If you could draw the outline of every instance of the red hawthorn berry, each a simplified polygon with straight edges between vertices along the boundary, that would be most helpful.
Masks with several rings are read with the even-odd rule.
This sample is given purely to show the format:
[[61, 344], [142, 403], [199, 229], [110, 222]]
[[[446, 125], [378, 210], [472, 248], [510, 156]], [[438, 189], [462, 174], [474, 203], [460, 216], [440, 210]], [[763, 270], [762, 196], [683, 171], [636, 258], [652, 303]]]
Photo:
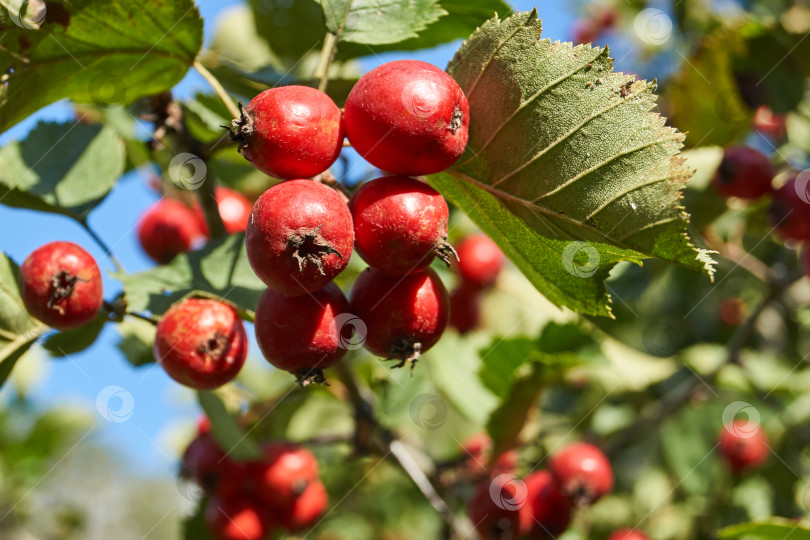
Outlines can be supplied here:
[[505, 263], [505, 256], [495, 242], [484, 234], [474, 234], [467, 237], [456, 246], [456, 251], [458, 255], [458, 270], [463, 283], [470, 287], [485, 288], [491, 287], [495, 282]]
[[590, 19], [583, 19], [575, 21], [573, 29], [573, 40], [574, 44], [590, 44], [596, 42], [600, 36], [601, 30], [597, 24]]
[[410, 361], [412, 370], [421, 354], [430, 349], [440, 338], [448, 322], [449, 310], [449, 297], [447, 291], [434, 270], [427, 268], [420, 272], [401, 277], [388, 275], [373, 269], [368, 269], [359, 275], [352, 289], [350, 303], [352, 312], [366, 324], [365, 348], [374, 354], [389, 359], [400, 360], [396, 367], [401, 367]]
[[807, 175], [796, 173], [779, 189], [773, 195], [773, 199], [768, 211], [768, 218], [777, 235], [785, 239], [797, 241], [810, 240], [810, 190]]
[[203, 390], [216, 388], [235, 378], [244, 363], [247, 352], [247, 340], [243, 324], [234, 310], [228, 305], [211, 299], [189, 298], [172, 305], [158, 324], [154, 345], [154, 355], [158, 362], [171, 377], [178, 382], [195, 389]]
[[608, 6], [598, 11], [594, 18], [595, 23], [598, 27], [604, 30], [613, 28], [616, 24], [619, 18], [619, 13], [615, 8]]
[[429, 266], [436, 254], [448, 264], [455, 255], [455, 250], [446, 242], [449, 211], [446, 201], [441, 195], [427, 184], [405, 176], [389, 176], [372, 180], [362, 185], [354, 194], [349, 203], [354, 225], [355, 237], [355, 247], [358, 253], [368, 265], [391, 275], [405, 275]]
[[520, 530], [520, 514], [519, 510], [526, 502], [526, 493], [525, 484], [517, 477], [507, 474], [503, 474], [479, 483], [471, 499], [468, 504], [467, 513], [475, 529], [482, 540], [510, 540], [518, 538]]
[[[482, 432], [471, 435], [462, 441], [462, 452], [468, 456], [463, 465], [464, 469], [477, 474], [482, 474], [487, 472], [492, 453], [492, 441], [488, 434]], [[510, 450], [500, 455], [493, 465], [491, 473], [494, 476], [505, 473], [512, 473], [517, 465], [518, 455], [514, 450]]]
[[520, 509], [520, 530], [522, 535], [532, 539], [554, 539], [568, 528], [572, 517], [572, 506], [571, 501], [562, 495], [551, 473], [546, 470], [541, 470], [531, 474], [524, 479], [527, 493], [526, 503]]
[[206, 507], [204, 518], [209, 531], [215, 540], [263, 540], [272, 533], [275, 524], [271, 515], [261, 504], [249, 497], [243, 495], [238, 497], [230, 498], [215, 496], [210, 498]]
[[193, 480], [208, 493], [215, 493], [221, 497], [230, 498], [237, 496], [243, 491], [248, 482], [249, 474], [247, 467], [244, 463], [234, 461], [227, 456], [209, 432], [204, 432], [197, 435], [186, 448], [182, 457], [181, 466], [181, 472], [184, 476]]
[[643, 532], [636, 529], [628, 528], [622, 528], [613, 532], [608, 538], [608, 540], [649, 540], [649, 537]]
[[480, 322], [480, 314], [481, 292], [479, 288], [462, 285], [451, 291], [450, 298], [450, 313], [449, 324], [461, 334], [465, 334], [478, 326]]
[[330, 282], [325, 287], [307, 295], [288, 298], [269, 289], [261, 296], [256, 312], [254, 326], [258, 344], [267, 361], [274, 366], [293, 373], [300, 384], [305, 385], [314, 382], [325, 382], [322, 370], [335, 365], [346, 353], [349, 336], [344, 333], [354, 327], [346, 327], [340, 316], [350, 312], [348, 301], [336, 284]]
[[753, 119], [753, 125], [754, 129], [764, 134], [773, 140], [780, 141], [786, 136], [786, 115], [776, 114], [766, 105], [761, 105], [755, 112]]
[[210, 420], [207, 416], [203, 415], [198, 418], [197, 423], [197, 431], [198, 435], [206, 434], [211, 432], [211, 424]]
[[21, 296], [27, 310], [31, 315], [49, 326], [61, 330], [71, 329], [87, 323], [95, 317], [103, 302], [102, 278], [98, 267], [93, 257], [81, 247], [73, 243], [58, 241], [46, 244], [33, 251], [25, 260], [20, 268], [19, 283]]
[[178, 200], [165, 198], [152, 205], [140, 218], [138, 228], [138, 237], [142, 247], [149, 257], [159, 264], [164, 264], [170, 261], [177, 255], [191, 250], [205, 240], [206, 232], [201, 226], [193, 210]]
[[728, 298], [723, 301], [720, 308], [720, 319], [726, 324], [732, 326], [737, 326], [746, 318], [748, 310], [746, 304], [742, 299], [735, 297]]
[[309, 484], [306, 488], [294, 501], [289, 511], [282, 512], [277, 514], [278, 525], [290, 532], [299, 532], [314, 527], [318, 522], [328, 507], [329, 501], [328, 494], [324, 485], [320, 481], [316, 481]]
[[308, 486], [319, 480], [319, 470], [318, 463], [315, 457], [309, 450], [288, 442], [278, 442], [264, 445], [262, 450], [263, 454], [263, 459], [253, 465], [255, 484], [255, 493], [264, 503], [275, 508], [284, 509], [289, 509], [295, 500], [304, 493]]
[[259, 197], [254, 206], [246, 232], [246, 246], [248, 259], [256, 275], [273, 290], [287, 296], [299, 296], [323, 287], [342, 271], [349, 262], [354, 244], [354, 235], [351, 214], [346, 203], [338, 192], [317, 182], [299, 179], [286, 181], [272, 187]]
[[572, 499], [578, 506], [589, 505], [610, 492], [613, 488], [614, 478], [612, 468], [605, 454], [596, 446], [588, 443], [580, 442], [567, 446], [552, 456], [550, 460], [550, 470], [562, 494]]
[[718, 439], [720, 452], [735, 474], [758, 467], [766, 460], [769, 452], [767, 434], [757, 423], [742, 419], [736, 419], [721, 430]]
[[339, 156], [344, 137], [341, 111], [330, 97], [317, 89], [295, 85], [268, 89], [258, 95], [243, 109], [241, 118], [232, 121], [231, 137], [240, 143], [239, 152], [258, 169], [269, 175], [281, 178], [307, 178], [320, 174], [330, 167]]
[[769, 158], [761, 152], [752, 148], [744, 146], [733, 146], [725, 149], [723, 158], [713, 179], [712, 184], [717, 192], [727, 197], [736, 197], [751, 200], [759, 198], [772, 190], [771, 183], [774, 176], [774, 171]]
[[468, 140], [469, 105], [459, 85], [445, 72], [431, 64], [414, 60], [400, 60], [383, 64], [361, 77], [349, 94], [344, 109], [346, 135], [357, 152], [371, 164], [387, 172], [399, 175], [414, 176], [436, 173], [445, 170], [457, 160], [464, 150]]
[[[215, 190], [215, 196], [219, 213], [226, 231], [229, 234], [235, 234], [246, 230], [252, 208], [252, 203], [243, 195], [237, 191], [223, 186], [217, 186]], [[195, 205], [194, 210], [200, 225], [206, 236], [210, 236], [205, 214], [202, 207], [199, 203]]]

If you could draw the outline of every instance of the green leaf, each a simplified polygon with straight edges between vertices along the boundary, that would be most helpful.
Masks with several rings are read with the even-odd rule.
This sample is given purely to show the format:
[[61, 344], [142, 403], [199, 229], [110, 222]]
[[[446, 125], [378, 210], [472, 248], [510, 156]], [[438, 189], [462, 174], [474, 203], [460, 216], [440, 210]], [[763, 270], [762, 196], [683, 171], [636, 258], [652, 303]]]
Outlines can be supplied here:
[[610, 315], [609, 299], [603, 282], [618, 261], [640, 262], [653, 256], [712, 275], [711, 261], [705, 251], [695, 249], [687, 233], [688, 215], [680, 205], [680, 189], [691, 175], [678, 155], [684, 135], [665, 125], [665, 119], [651, 111], [655, 105], [654, 83], [635, 81], [633, 76], [614, 73], [607, 49], [540, 40], [541, 24], [534, 11], [488, 21], [461, 47], [448, 69], [468, 96], [471, 118], [469, 143], [464, 155], [447, 173], [428, 177], [431, 184], [470, 216], [495, 241], [541, 293], [555, 304], [593, 315]]
[[487, 423], [487, 431], [494, 442], [492, 456], [497, 457], [514, 446], [521, 431], [542, 390], [546, 375], [544, 367], [539, 363], [533, 363], [519, 367], [512, 379], [508, 395], [501, 405], [493, 411]]
[[48, 327], [31, 317], [25, 308], [21, 298], [18, 286], [19, 274], [19, 267], [8, 257], [0, 252], [0, 388], [5, 383], [18, 359], [33, 345], [37, 338], [47, 331]]
[[381, 44], [394, 43], [415, 37], [430, 24], [448, 13], [440, 8], [435, 0], [390, 0], [383, 2], [376, 0], [320, 0], [323, 10], [327, 29], [332, 33], [338, 35], [340, 40], [357, 43], [370, 44]]
[[0, 72], [9, 74], [6, 85], [0, 85], [0, 132], [44, 106], [63, 98], [70, 98], [78, 102], [107, 104], [131, 102], [137, 98], [166, 91], [180, 81], [192, 64], [202, 42], [202, 21], [192, 0], [157, 0], [148, 2], [117, 0], [72, 0], [61, 2], [48, 2], [44, 23], [40, 28], [31, 29], [12, 24], [4, 25], [5, 38], [0, 61]]
[[719, 531], [719, 538], [723, 539], [742, 538], [755, 538], [759, 540], [783, 540], [789, 537], [792, 540], [810, 540], [810, 528], [805, 524], [784, 518], [773, 518], [766, 522], [751, 522], [733, 525], [724, 528]]
[[153, 363], [155, 359], [152, 345], [154, 341], [156, 331], [155, 325], [139, 319], [127, 318], [123, 321], [115, 326], [120, 336], [116, 345], [126, 359], [133, 365], [137, 367], [146, 364]]
[[237, 234], [211, 242], [201, 250], [179, 255], [167, 265], [159, 266], [138, 274], [121, 274], [114, 276], [123, 283], [128, 306], [135, 312], [150, 312], [154, 314], [163, 314], [171, 304], [193, 291], [202, 291], [225, 299], [238, 305], [244, 309], [254, 310], [259, 298], [266, 288], [253, 272], [247, 260], [244, 245], [244, 234]]
[[197, 394], [199, 402], [211, 422], [211, 431], [214, 437], [221, 447], [226, 450], [227, 454], [237, 460], [248, 460], [257, 458], [261, 456], [261, 452], [256, 442], [240, 428], [232, 415], [228, 413], [223, 402], [215, 393], [208, 391], [198, 391]]
[[290, 2], [268, 2], [264, 0], [248, 0], [253, 10], [256, 31], [259, 36], [265, 39], [274, 53], [290, 64], [294, 63], [309, 53], [317, 51], [324, 38], [325, 31], [323, 10], [316, 0], [297, 0]]
[[112, 128], [76, 123], [71, 124], [39, 123], [22, 143], [12, 143], [0, 149], [0, 161], [4, 164], [0, 171], [0, 201], [6, 205], [63, 214], [82, 222], [91, 210], [104, 199], [124, 170], [125, 162], [124, 144]]
[[102, 309], [93, 320], [85, 324], [74, 329], [56, 332], [48, 336], [42, 344], [43, 348], [47, 350], [53, 357], [59, 358], [68, 356], [82, 351], [91, 346], [97, 339], [108, 319], [106, 311]]

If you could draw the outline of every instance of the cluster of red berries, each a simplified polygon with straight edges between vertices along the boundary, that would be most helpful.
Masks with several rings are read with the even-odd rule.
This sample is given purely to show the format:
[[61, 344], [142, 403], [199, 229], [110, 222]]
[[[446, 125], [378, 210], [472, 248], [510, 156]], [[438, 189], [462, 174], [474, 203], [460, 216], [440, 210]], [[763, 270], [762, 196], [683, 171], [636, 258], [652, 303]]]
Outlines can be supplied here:
[[328, 493], [320, 480], [318, 463], [314, 455], [305, 449], [288, 442], [269, 443], [262, 447], [262, 459], [254, 461], [235, 461], [216, 442], [210, 431], [210, 425], [205, 418], [198, 425], [198, 433], [186, 449], [182, 457], [181, 474], [195, 482], [209, 495], [205, 512], [205, 520], [212, 536], [217, 540], [262, 540], [278, 529], [294, 532], [305, 531], [316, 525], [328, 506]]
[[[468, 505], [468, 514], [482, 540], [506, 540], [516, 538], [539, 539], [555, 538], [567, 529], [576, 508], [592, 504], [612, 490], [614, 481], [613, 470], [605, 454], [597, 447], [588, 443], [574, 443], [551, 456], [548, 470], [541, 470], [533, 472], [521, 480], [512, 473], [516, 456], [505, 458], [510, 452], [499, 457], [488, 478], [479, 483]], [[512, 470], [507, 468], [511, 462]]]
[[450, 324], [461, 334], [467, 333], [477, 327], [480, 322], [480, 304], [483, 293], [493, 286], [505, 262], [505, 257], [497, 245], [487, 236], [483, 234], [474, 234], [467, 237], [456, 246], [456, 251], [458, 258], [458, 272], [460, 279], [459, 283], [450, 295]]

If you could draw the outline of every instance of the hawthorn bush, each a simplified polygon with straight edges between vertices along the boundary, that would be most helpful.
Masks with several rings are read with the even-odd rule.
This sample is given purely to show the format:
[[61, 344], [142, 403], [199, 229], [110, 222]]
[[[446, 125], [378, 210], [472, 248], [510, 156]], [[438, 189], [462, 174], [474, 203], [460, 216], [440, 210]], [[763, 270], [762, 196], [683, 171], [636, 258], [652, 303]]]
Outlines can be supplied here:
[[[25, 258], [0, 257], [0, 380], [15, 397], [0, 412], [0, 529], [4, 537], [244, 539], [309, 538], [585, 539], [810, 538], [808, 342], [810, 184], [810, 10], [803, 2], [611, 1], [579, 3], [572, 43], [542, 36], [542, 8], [516, 11], [503, 0], [294, 0], [251, 0], [222, 14], [209, 46], [203, 49], [203, 21], [193, 0], [9, 0], [0, 13], [0, 130], [6, 131], [51, 103], [68, 98], [76, 119], [36, 124], [24, 138], [0, 146], [0, 204], [73, 219], [87, 234], [31, 246]], [[192, 435], [177, 445], [177, 480], [161, 489], [133, 476], [114, 476], [150, 502], [136, 519], [95, 526], [93, 511], [117, 516], [130, 499], [97, 496], [93, 510], [62, 496], [28, 499], [54, 471], [115, 470], [102, 458], [67, 462], [88, 419], [64, 411], [42, 413], [25, 395], [25, 370], [41, 353], [67, 359], [94, 346], [105, 326], [118, 332], [120, 356], [137, 372], [160, 368], [199, 403], [200, 417]], [[158, 200], [129, 226], [155, 267], [128, 273], [115, 256], [119, 240], [88, 220], [123, 176], [141, 172]], [[127, 389], [108, 385], [95, 399], [102, 419], [119, 422], [134, 405]], [[410, 55], [463, 39], [445, 70]], [[211, 89], [181, 100], [172, 91], [188, 73], [197, 73]], [[616, 71], [607, 42], [626, 52], [618, 63], [644, 75]], [[360, 58], [391, 53], [375, 68], [362, 74]], [[106, 493], [65, 475], [72, 489]], [[4, 221], [3, 238], [27, 234]], [[95, 261], [82, 245], [102, 249], [106, 259]]]

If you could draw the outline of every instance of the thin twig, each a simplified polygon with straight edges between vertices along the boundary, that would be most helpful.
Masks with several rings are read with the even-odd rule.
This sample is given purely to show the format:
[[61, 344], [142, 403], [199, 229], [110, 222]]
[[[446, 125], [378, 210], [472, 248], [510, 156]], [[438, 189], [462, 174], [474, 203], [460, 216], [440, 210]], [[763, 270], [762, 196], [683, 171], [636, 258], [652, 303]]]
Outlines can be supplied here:
[[329, 70], [336, 53], [340, 37], [346, 25], [351, 8], [351, 3], [350, 1], [344, 12], [343, 17], [338, 27], [334, 33], [327, 31], [321, 52], [318, 65], [315, 72], [315, 78], [319, 79], [318, 90], [325, 92], [329, 78]]
[[89, 225], [86, 220], [82, 220], [80, 223], [85, 230], [90, 236], [101, 248], [105, 253], [105, 254], [115, 267], [118, 273], [126, 273], [123, 267], [106, 243], [101, 238]]
[[199, 60], [195, 60], [193, 66], [206, 80], [210, 84], [233, 118], [240, 118], [240, 113], [236, 104], [215, 76], [203, 66]]

